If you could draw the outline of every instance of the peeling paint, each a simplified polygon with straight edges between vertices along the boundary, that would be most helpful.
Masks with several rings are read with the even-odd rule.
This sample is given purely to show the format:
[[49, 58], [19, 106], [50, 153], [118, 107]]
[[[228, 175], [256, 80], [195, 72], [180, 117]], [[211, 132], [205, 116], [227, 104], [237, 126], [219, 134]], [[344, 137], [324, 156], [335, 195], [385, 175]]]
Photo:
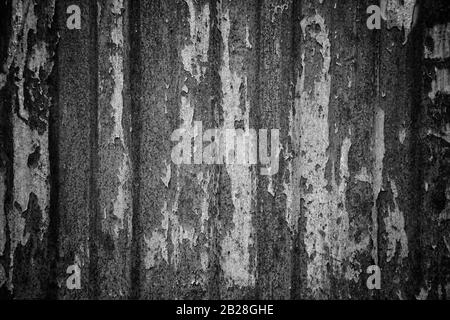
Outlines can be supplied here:
[[355, 177], [356, 180], [363, 182], [371, 183], [372, 181], [372, 176], [368, 174], [367, 168], [366, 167], [362, 167], [361, 170]]
[[383, 164], [385, 153], [385, 140], [384, 131], [385, 113], [383, 109], [376, 107], [374, 125], [374, 131], [373, 154], [375, 159], [373, 168], [372, 169], [372, 180], [373, 184], [372, 186], [374, 202], [372, 208], [372, 245], [373, 243], [372, 257], [375, 263], [378, 264], [378, 219], [377, 200], [380, 193], [383, 188], [383, 170], [384, 166]]
[[407, 133], [406, 132], [406, 127], [405, 129], [404, 127], [399, 130], [399, 140], [401, 144], [404, 144], [406, 137]]
[[450, 70], [448, 69], [441, 69], [435, 68], [435, 77], [432, 81], [432, 89], [429, 93], [429, 98], [434, 102], [435, 98], [438, 93], [450, 94]]
[[[56, 213], [55, 234], [58, 238], [59, 260], [80, 265], [99, 275], [95, 285], [109, 294], [113, 287], [125, 298], [130, 265], [136, 262], [141, 270], [138, 296], [154, 298], [297, 297], [319, 298], [390, 297], [427, 299], [449, 295], [450, 285], [440, 260], [450, 253], [448, 230], [450, 188], [444, 196], [446, 179], [437, 154], [450, 139], [450, 124], [440, 123], [440, 109], [450, 93], [447, 61], [450, 56], [449, 25], [439, 25], [427, 30], [434, 42], [426, 48], [423, 81], [432, 101], [425, 101], [424, 116], [435, 115], [411, 124], [409, 93], [415, 85], [408, 65], [412, 58], [387, 62], [383, 53], [372, 51], [379, 43], [363, 32], [356, 41], [349, 31], [365, 21], [347, 21], [356, 11], [329, 26], [327, 17], [348, 9], [337, 2], [308, 1], [291, 8], [292, 1], [280, 0], [275, 3], [252, 3], [244, 9], [227, 0], [216, 2], [189, 0], [168, 2], [161, 6], [139, 1], [139, 20], [128, 24], [128, 1], [118, 0], [97, 3], [97, 44], [82, 32], [80, 44], [89, 51], [69, 78], [64, 75], [75, 57], [63, 45], [58, 57], [58, 68], [56, 93], [59, 97], [55, 136], [48, 132], [48, 114], [43, 112], [40, 130], [32, 127], [35, 102], [27, 103], [28, 79], [44, 82], [41, 74], [49, 74], [53, 67], [53, 39], [46, 43], [31, 35], [42, 29], [41, 4], [34, 0], [11, 0], [13, 19], [8, 56], [4, 69], [14, 74], [0, 74], [0, 88], [6, 85], [14, 92], [13, 109], [7, 121], [7, 170], [0, 172], [0, 257], [0, 287], [25, 273], [43, 270], [33, 255], [27, 269], [28, 248], [48, 251], [50, 247], [36, 243], [35, 226], [43, 240], [49, 220], [49, 140], [62, 133], [61, 150], [55, 150], [58, 197], [54, 198], [64, 210]], [[250, 122], [289, 124], [288, 138], [282, 130], [283, 179], [259, 176], [252, 166], [226, 163], [223, 167], [174, 165], [166, 156], [170, 144], [165, 133], [176, 123], [191, 131], [195, 116], [226, 129], [250, 129]], [[407, 38], [413, 23], [415, 1], [385, 0], [381, 6], [389, 28], [403, 29]], [[395, 83], [398, 91], [406, 90], [396, 108], [391, 109], [393, 89], [381, 90], [381, 101], [370, 103], [376, 78], [367, 77], [374, 67], [396, 69], [404, 81], [396, 81], [395, 73], [380, 76], [380, 83]], [[88, 101], [98, 100], [98, 128], [91, 128], [96, 119], [85, 121], [80, 131], [70, 122], [74, 119], [89, 119], [95, 114], [77, 115], [75, 94], [67, 94], [67, 87], [90, 91]], [[383, 277], [393, 278], [379, 293], [364, 292], [366, 263], [383, 265]], [[431, 214], [416, 218], [412, 198], [410, 183], [424, 184], [426, 203]], [[405, 53], [397, 45], [399, 32], [382, 32], [390, 54]], [[131, 236], [132, 190], [137, 190], [137, 233]], [[424, 270], [422, 289], [408, 278], [411, 270]], [[129, 78], [125, 75], [137, 62], [153, 62]], [[139, 163], [134, 169], [131, 163], [131, 142], [135, 143]], [[436, 269], [443, 270], [439, 285], [429, 280]], [[136, 236], [138, 256], [130, 257], [130, 242]], [[411, 153], [409, 142], [423, 143], [425, 147]], [[405, 260], [417, 252], [423, 253], [423, 261]], [[169, 36], [175, 42], [161, 49], [158, 45]], [[408, 244], [407, 231], [422, 238]], [[428, 164], [416, 172], [413, 166], [420, 160]], [[341, 74], [339, 69], [353, 65], [353, 72]], [[422, 235], [416, 227], [439, 231]], [[250, 102], [262, 102], [250, 115]], [[42, 212], [42, 221], [34, 222], [36, 210]], [[69, 293], [91, 298], [92, 292]], [[274, 219], [256, 217], [255, 212], [268, 215]], [[396, 151], [406, 163], [396, 163]], [[88, 249], [97, 248], [91, 262]], [[95, 18], [90, 14], [82, 17], [91, 23]], [[285, 203], [285, 217], [277, 217]], [[373, 55], [382, 59], [371, 66]], [[45, 14], [55, 8], [46, 3]], [[371, 40], [356, 49], [361, 40]], [[98, 53], [98, 62], [88, 58]], [[161, 55], [155, 67], [154, 54]], [[289, 118], [286, 113], [295, 98]], [[349, 44], [338, 43], [348, 36]], [[96, 221], [98, 208], [102, 219]], [[331, 67], [331, 53], [336, 58]], [[91, 280], [83, 276], [83, 284]]]
[[[312, 191], [304, 194], [304, 199], [307, 206], [305, 214], [307, 220], [306, 225], [305, 241], [306, 251], [309, 259], [307, 267], [307, 285], [311, 290], [314, 296], [319, 295], [322, 290], [328, 291], [330, 283], [327, 274], [327, 253], [329, 245], [323, 235], [329, 234], [330, 205], [329, 201], [330, 196], [326, 188], [328, 184], [326, 177], [326, 168], [328, 161], [329, 133], [328, 112], [331, 84], [331, 78], [329, 73], [331, 58], [331, 46], [328, 34], [328, 29], [322, 16], [317, 15], [306, 17], [301, 21], [301, 27], [304, 37], [308, 36], [320, 45], [320, 52], [322, 59], [322, 69], [318, 75], [306, 74], [306, 69], [305, 52], [302, 52], [302, 74], [298, 86], [300, 99], [296, 99], [296, 110], [298, 110], [299, 128], [300, 166], [293, 169], [299, 171], [301, 177], [307, 180], [307, 186], [311, 186]], [[314, 77], [313, 93], [305, 90], [306, 77]], [[307, 28], [316, 24], [318, 28]]]
[[[24, 229], [25, 218], [22, 218], [22, 212], [27, 210], [29, 199], [31, 193], [35, 194], [38, 200], [38, 203], [43, 215], [42, 219], [45, 226], [48, 222], [49, 190], [48, 178], [50, 174], [48, 152], [41, 152], [38, 165], [34, 167], [28, 167], [28, 161], [29, 155], [33, 153], [38, 146], [42, 150], [48, 150], [48, 137], [45, 135], [41, 136], [37, 131], [30, 129], [28, 125], [23, 122], [23, 120], [14, 115], [14, 127], [13, 131], [14, 143], [14, 199], [16, 204], [20, 207], [20, 212], [15, 205], [17, 220], [18, 233], [12, 232], [14, 239], [22, 239], [21, 242], [25, 239], [23, 234], [20, 230]], [[11, 246], [15, 249], [15, 244]], [[43, 236], [43, 229], [41, 235]]]
[[186, 3], [189, 9], [189, 25], [190, 37], [189, 42], [181, 51], [181, 55], [184, 67], [184, 69], [190, 73], [197, 81], [199, 84], [206, 71], [206, 64], [208, 60], [209, 39], [210, 29], [210, 14], [209, 5], [207, 2], [203, 7], [200, 13], [196, 11], [194, 0], [185, 0]]
[[161, 228], [167, 232], [153, 231], [150, 239], [149, 240], [145, 234], [144, 236], [144, 240], [147, 248], [146, 255], [144, 258], [144, 264], [146, 269], [150, 269], [154, 267], [157, 261], [161, 260], [162, 257], [167, 264], [169, 260], [168, 256], [168, 252], [166, 244], [167, 233], [168, 227], [168, 221], [167, 202], [165, 202], [164, 207], [162, 211], [164, 214], [164, 219]]
[[[118, 181], [115, 186], [116, 190], [115, 199], [113, 200], [113, 214], [115, 218], [113, 221], [112, 231], [116, 239], [119, 237], [119, 232], [127, 225], [129, 230], [131, 230], [131, 219], [129, 214], [131, 198], [130, 189], [130, 160], [128, 147], [125, 140], [123, 124], [124, 102], [123, 92], [124, 88], [124, 58], [123, 47], [124, 43], [123, 26], [123, 17], [124, 5], [123, 0], [112, 0], [110, 7], [112, 20], [111, 25], [111, 30], [109, 35], [109, 39], [112, 45], [109, 52], [110, 72], [112, 83], [112, 92], [109, 103], [111, 107], [112, 125], [111, 135], [108, 141], [104, 142], [114, 145], [120, 144], [113, 152], [117, 154], [119, 160], [114, 165]], [[106, 134], [108, 129], [100, 126], [99, 130], [101, 135]], [[107, 207], [105, 205], [104, 209], [106, 214]], [[127, 218], [127, 223], [124, 222]]]
[[445, 59], [450, 57], [450, 24], [438, 24], [433, 26], [433, 28], [427, 29], [427, 34], [433, 41], [432, 48], [425, 47], [425, 59]]
[[[42, 70], [48, 75], [53, 67], [46, 44], [41, 41], [36, 42], [29, 52], [28, 34], [37, 30], [37, 18], [34, 11], [34, 1], [21, 1], [17, 0], [12, 2], [12, 33], [8, 49], [8, 55], [5, 68], [9, 69], [13, 63], [17, 68], [15, 75], [15, 84], [17, 88], [17, 112], [13, 111], [11, 116], [13, 129], [13, 149], [14, 153], [13, 168], [14, 172], [13, 191], [14, 207], [7, 217], [10, 234], [10, 250], [9, 289], [13, 290], [12, 278], [14, 270], [14, 254], [18, 244], [25, 245], [30, 235], [25, 233], [25, 222], [27, 217], [22, 214], [27, 211], [30, 198], [32, 194], [37, 197], [37, 204], [43, 216], [39, 226], [38, 237], [42, 242], [48, 223], [49, 197], [49, 186], [48, 182], [49, 172], [48, 142], [47, 127], [39, 132], [25, 123], [29, 118], [29, 112], [25, 107], [25, 69], [33, 73], [32, 78], [38, 79]], [[29, 157], [39, 148], [39, 157], [33, 166], [28, 165]], [[47, 126], [48, 110], [39, 118]], [[1, 88], [5, 85], [6, 78], [3, 74], [0, 83]], [[53, 11], [48, 13], [52, 15]]]
[[0, 288], [5, 284], [7, 280], [7, 276], [3, 266], [4, 265], [0, 264]]
[[398, 190], [394, 180], [390, 180], [390, 184], [393, 195], [394, 206], [393, 210], [389, 209], [389, 214], [384, 220], [388, 243], [387, 248], [387, 262], [389, 262], [395, 257], [397, 248], [400, 250], [399, 255], [399, 262], [408, 256], [408, 241], [407, 236], [405, 230], [405, 222], [403, 214], [399, 209], [398, 200]]
[[[295, 104], [296, 112], [290, 132], [294, 137], [293, 142], [294, 148], [298, 148], [299, 160], [290, 162], [296, 167], [290, 167], [290, 172], [300, 172], [300, 179], [294, 175], [292, 183], [296, 184], [303, 179], [304, 189], [302, 197], [306, 219], [305, 244], [308, 257], [307, 270], [307, 285], [315, 299], [327, 297], [331, 289], [331, 276], [357, 283], [361, 280], [361, 275], [365, 269], [358, 260], [358, 255], [367, 251], [371, 244], [371, 233], [363, 231], [358, 239], [354, 239], [351, 234], [352, 222], [348, 212], [346, 195], [350, 176], [348, 160], [352, 142], [350, 129], [347, 137], [343, 138], [340, 150], [339, 169], [339, 184], [335, 173], [336, 161], [329, 157], [329, 135], [330, 127], [328, 115], [331, 85], [330, 69], [331, 51], [328, 29], [323, 18], [317, 14], [304, 18], [301, 22], [302, 33], [307, 43], [301, 54], [302, 64], [302, 74], [296, 85], [296, 100]], [[364, 166], [355, 178], [364, 181], [372, 181]], [[295, 191], [291, 188], [287, 202], [293, 202], [292, 195]], [[322, 57], [321, 66], [316, 62], [318, 53]], [[331, 166], [331, 180], [327, 175], [329, 163]], [[290, 205], [299, 208], [299, 200], [294, 200], [298, 202]], [[335, 126], [334, 131], [339, 133], [339, 128]], [[308, 47], [320, 45], [318, 49]], [[306, 54], [315, 56], [306, 58]], [[296, 214], [290, 209], [290, 215]]]
[[405, 43], [407, 39], [413, 24], [415, 5], [416, 0], [404, 0], [402, 4], [399, 0], [381, 0], [380, 8], [386, 8], [383, 11], [383, 15], [387, 21], [387, 25], [388, 29], [396, 27], [405, 32]]
[[[226, 169], [231, 181], [231, 195], [234, 206], [233, 219], [234, 226], [227, 233], [221, 244], [222, 252], [222, 267], [225, 278], [231, 285], [237, 285], [241, 287], [253, 286], [255, 282], [255, 271], [251, 268], [252, 263], [249, 250], [254, 244], [252, 237], [254, 230], [252, 223], [251, 206], [253, 195], [255, 191], [255, 182], [249, 165], [227, 164]], [[240, 97], [239, 88], [243, 85], [247, 91], [247, 78], [243, 73], [244, 65], [232, 65], [230, 55], [232, 51], [229, 41], [231, 22], [228, 8], [224, 8], [224, 4], [220, 3], [218, 14], [219, 27], [222, 37], [223, 54], [221, 66], [219, 73], [222, 85], [223, 100], [222, 104], [224, 120], [223, 129], [234, 129], [234, 121], [244, 121], [244, 131], [249, 133], [249, 98], [246, 94], [246, 111], [244, 114], [240, 107]]]
[[[199, 245], [200, 233], [206, 232], [205, 228], [208, 217], [209, 203], [209, 195], [208, 191], [209, 177], [208, 173], [200, 171], [198, 167], [172, 166], [171, 161], [167, 159], [162, 170], [161, 182], [170, 190], [165, 196], [160, 213], [162, 218], [160, 223], [152, 232], [150, 236], [144, 236], [146, 245], [145, 268], [149, 269], [166, 264], [171, 266], [175, 271], [179, 271], [180, 266], [184, 267], [186, 255], [190, 255], [186, 248], [195, 252], [195, 248], [200, 251], [198, 262], [195, 257], [192, 263], [203, 271], [208, 270], [209, 258], [204, 244]], [[207, 70], [210, 26], [210, 20], [209, 3], [204, 4], [201, 8], [197, 8], [198, 4], [194, 1], [186, 0], [189, 11], [189, 38], [186, 45], [181, 49], [180, 56], [183, 69], [196, 80], [198, 86]], [[192, 133], [195, 108], [196, 88], [189, 79], [185, 77], [181, 84], [179, 118], [181, 122], [180, 128]], [[185, 190], [188, 181], [201, 187], [203, 192], [194, 195], [192, 200], [195, 204], [194, 214], [199, 214], [200, 225], [185, 223], [180, 216], [182, 202], [180, 198]], [[164, 92], [165, 109], [167, 114], [168, 93]], [[191, 284], [199, 284], [196, 277]], [[165, 89], [169, 90], [169, 84], [165, 84]], [[191, 180], [196, 173], [198, 179]], [[201, 274], [202, 282], [207, 281]], [[197, 132], [193, 134], [202, 134]]]
[[419, 294], [417, 295], [416, 296], [416, 300], [427, 300], [429, 293], [429, 289], [423, 288], [423, 286], [420, 290]]
[[[111, 13], [106, 13], [102, 16], [101, 7], [99, 2], [98, 23], [100, 24], [102, 18], [106, 19], [111, 15], [111, 29], [107, 35], [108, 44], [111, 44], [106, 50], [109, 62], [109, 67], [108, 74], [104, 75], [106, 70], [102, 70], [103, 79], [99, 82], [99, 90], [100, 94], [105, 92], [107, 101], [103, 102], [110, 105], [100, 105], [99, 120], [99, 130], [101, 159], [117, 156], [116, 161], [107, 164], [117, 179], [114, 183], [111, 192], [102, 186], [100, 190], [101, 197], [105, 199], [102, 204], [103, 216], [102, 226], [105, 232], [109, 232], [113, 234], [115, 239], [119, 238], [119, 233], [125, 224], [126, 213], [129, 208], [130, 196], [126, 188], [130, 173], [129, 168], [128, 150], [125, 141], [123, 125], [122, 126], [124, 108], [123, 101], [124, 76], [123, 73], [123, 19], [122, 15], [123, 5], [123, 1], [117, 0], [112, 0], [107, 9]], [[101, 118], [103, 113], [110, 113], [111, 115], [107, 122], [102, 123]], [[112, 203], [112, 214], [114, 218], [110, 220], [108, 217], [110, 203]], [[111, 89], [108, 85], [109, 80], [111, 82]], [[110, 88], [111, 92], [106, 92]]]
[[289, 4], [287, 3], [283, 3], [281, 4], [272, 4], [272, 9], [273, 7], [272, 13], [271, 20], [272, 24], [275, 20], [277, 14], [278, 15], [282, 16], [284, 11], [289, 9]]
[[[350, 177], [348, 162], [349, 153], [351, 146], [351, 139], [345, 138], [341, 147], [340, 169], [339, 170], [341, 181], [338, 185], [334, 176], [333, 179], [334, 203], [329, 203], [332, 205], [331, 209], [334, 214], [332, 219], [329, 224], [331, 233], [329, 241], [331, 245], [333, 258], [339, 263], [333, 264], [334, 274], [337, 275], [342, 274], [344, 279], [352, 281], [356, 283], [361, 280], [360, 276], [364, 269], [357, 259], [357, 255], [368, 250], [370, 243], [370, 235], [361, 231], [361, 235], [359, 241], [352, 239], [350, 233], [351, 223], [346, 204], [346, 194]], [[340, 223], [336, 222], [340, 219]]]
[[166, 172], [165, 176], [161, 177], [162, 182], [163, 182], [166, 187], [167, 188], [168, 188], [171, 177], [171, 164], [170, 162], [166, 162]]

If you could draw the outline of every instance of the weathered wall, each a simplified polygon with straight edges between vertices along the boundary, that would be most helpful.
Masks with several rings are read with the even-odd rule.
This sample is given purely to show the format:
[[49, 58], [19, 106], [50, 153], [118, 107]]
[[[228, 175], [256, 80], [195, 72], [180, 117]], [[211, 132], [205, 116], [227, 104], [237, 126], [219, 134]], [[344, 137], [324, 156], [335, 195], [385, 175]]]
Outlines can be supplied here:
[[[54, 1], [4, 0], [0, 2], [0, 108], [0, 298], [226, 299], [241, 298], [282, 299], [423, 299], [450, 298], [450, 162], [450, 78], [450, 7], [446, 1], [381, 1], [384, 18], [381, 30], [368, 30], [366, 8], [378, 2], [370, 0], [151, 0]], [[171, 159], [173, 130], [192, 127], [195, 121], [202, 121], [203, 128], [280, 129], [278, 174], [261, 176], [261, 165], [175, 165]], [[368, 290], [366, 267], [376, 264], [383, 270], [381, 290]], [[75, 264], [81, 269], [81, 290], [66, 289], [66, 268]], [[81, 30], [66, 28], [67, 6], [75, 4], [81, 8]]]

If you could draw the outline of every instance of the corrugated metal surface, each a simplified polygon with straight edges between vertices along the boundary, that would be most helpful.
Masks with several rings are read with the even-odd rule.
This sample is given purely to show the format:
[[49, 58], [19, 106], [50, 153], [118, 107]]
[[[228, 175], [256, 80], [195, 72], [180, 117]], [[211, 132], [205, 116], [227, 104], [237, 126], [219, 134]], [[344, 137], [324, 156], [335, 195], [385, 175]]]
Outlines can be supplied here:
[[[255, 0], [151, 0], [58, 1], [2, 0], [1, 5], [1, 69], [0, 272], [0, 296], [6, 298], [61, 298], [224, 299], [247, 298], [274, 299], [324, 298], [355, 299], [448, 298], [450, 293], [449, 164], [449, 7], [445, 1], [396, 1], [381, 1], [384, 19], [381, 30], [369, 30], [366, 22], [371, 1]], [[262, 174], [266, 166], [229, 164], [174, 164], [171, 155], [175, 144], [172, 134], [177, 128], [191, 129], [196, 123], [195, 138], [208, 129], [279, 129], [279, 142], [269, 139], [272, 156], [280, 155], [269, 176]], [[373, 264], [381, 268], [381, 290], [368, 290], [366, 269]], [[80, 269], [81, 289], [68, 289], [66, 268], [75, 265]], [[68, 6], [80, 6], [81, 29], [67, 28]]]

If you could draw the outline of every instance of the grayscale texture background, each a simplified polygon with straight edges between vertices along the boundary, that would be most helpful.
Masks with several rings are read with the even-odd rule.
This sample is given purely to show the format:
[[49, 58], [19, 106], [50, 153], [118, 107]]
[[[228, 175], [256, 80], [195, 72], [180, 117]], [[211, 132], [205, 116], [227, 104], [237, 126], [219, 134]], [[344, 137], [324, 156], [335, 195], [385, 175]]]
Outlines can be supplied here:
[[[375, 0], [33, 0], [0, 0], [0, 299], [131, 299], [450, 299], [450, 5], [448, 0], [428, 0], [416, 1], [387, 0], [381, 30], [368, 30], [366, 7], [380, 2]], [[281, 147], [278, 175], [260, 176], [258, 166], [177, 165], [172, 164], [170, 134], [182, 124], [200, 120], [206, 128], [279, 128]], [[368, 290], [366, 267], [377, 264], [381, 269], [381, 290]], [[68, 5], [81, 7], [81, 30], [69, 30], [66, 25]], [[68, 290], [66, 268], [76, 264], [81, 270], [81, 290]]]

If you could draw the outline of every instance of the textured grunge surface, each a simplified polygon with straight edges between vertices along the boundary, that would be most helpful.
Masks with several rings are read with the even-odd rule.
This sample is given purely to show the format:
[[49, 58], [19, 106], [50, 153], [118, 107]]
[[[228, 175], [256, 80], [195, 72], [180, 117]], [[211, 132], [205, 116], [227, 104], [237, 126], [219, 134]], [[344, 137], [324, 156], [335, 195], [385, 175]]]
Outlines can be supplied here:
[[[0, 298], [105, 299], [450, 299], [450, 5], [448, 0], [100, 0], [0, 0]], [[261, 176], [259, 165], [175, 165], [171, 159], [173, 130], [190, 127], [199, 120], [205, 128], [246, 129], [280, 129], [278, 174]], [[380, 5], [383, 18], [380, 30], [371, 30], [366, 26], [368, 6]], [[366, 269], [373, 264], [381, 267], [381, 290], [368, 290]], [[70, 291], [66, 284], [68, 266], [80, 269], [81, 288]], [[69, 5], [80, 7], [81, 29], [68, 29]]]

